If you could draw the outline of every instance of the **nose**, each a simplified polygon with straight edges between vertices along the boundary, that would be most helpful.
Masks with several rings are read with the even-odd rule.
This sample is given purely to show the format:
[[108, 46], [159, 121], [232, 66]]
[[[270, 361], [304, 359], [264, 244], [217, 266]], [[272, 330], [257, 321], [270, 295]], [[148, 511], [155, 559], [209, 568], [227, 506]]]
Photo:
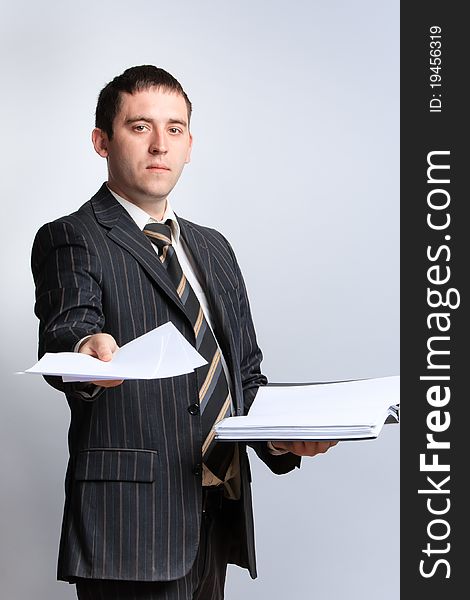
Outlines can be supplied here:
[[166, 138], [164, 132], [156, 129], [153, 133], [152, 137], [150, 141], [149, 152], [153, 155], [159, 155], [167, 153], [167, 145]]

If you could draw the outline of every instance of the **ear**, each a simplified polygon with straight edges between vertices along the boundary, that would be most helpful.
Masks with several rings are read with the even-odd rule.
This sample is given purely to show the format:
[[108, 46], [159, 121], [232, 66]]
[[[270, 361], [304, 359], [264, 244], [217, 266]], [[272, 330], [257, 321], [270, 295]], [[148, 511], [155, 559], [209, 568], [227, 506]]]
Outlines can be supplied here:
[[95, 128], [92, 132], [92, 142], [95, 150], [102, 158], [107, 158], [109, 153], [108, 148], [109, 140], [107, 135], [102, 129]]
[[189, 135], [189, 144], [185, 160], [185, 164], [189, 163], [190, 162], [191, 154], [193, 139], [191, 132]]

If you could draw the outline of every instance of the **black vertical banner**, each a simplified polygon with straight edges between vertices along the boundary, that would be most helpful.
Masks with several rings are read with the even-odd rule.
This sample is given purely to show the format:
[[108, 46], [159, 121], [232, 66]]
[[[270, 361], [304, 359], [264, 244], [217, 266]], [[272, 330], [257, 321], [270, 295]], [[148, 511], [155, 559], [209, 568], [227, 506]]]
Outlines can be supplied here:
[[470, 164], [466, 143], [470, 136], [466, 92], [469, 72], [468, 23], [463, 14], [463, 3], [422, 1], [401, 3], [401, 369], [401, 598], [406, 599], [454, 599], [468, 596], [467, 580], [470, 576], [469, 525], [470, 438], [469, 393], [466, 378], [470, 376], [470, 354], [467, 341], [470, 335], [469, 287], [470, 239], [469, 194], [464, 183]]

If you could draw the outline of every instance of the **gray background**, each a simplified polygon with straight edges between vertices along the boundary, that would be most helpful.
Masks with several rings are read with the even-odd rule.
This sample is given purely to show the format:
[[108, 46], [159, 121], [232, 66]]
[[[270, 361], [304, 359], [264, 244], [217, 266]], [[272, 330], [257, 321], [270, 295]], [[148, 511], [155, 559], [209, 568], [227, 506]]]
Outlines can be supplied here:
[[[194, 155], [172, 197], [176, 211], [189, 219], [220, 229], [232, 242], [246, 278], [259, 339], [265, 355], [264, 370], [272, 381], [311, 381], [394, 375], [399, 371], [399, 258], [398, 125], [399, 1], [346, 0], [282, 2], [275, 0], [132, 2], [113, 1], [44, 3], [20, 1], [3, 3], [0, 42], [2, 141], [1, 147], [2, 249], [2, 405], [0, 427], [0, 580], [2, 598], [10, 600], [74, 598], [73, 587], [55, 581], [55, 567], [63, 498], [68, 410], [62, 396], [36, 377], [12, 375], [36, 362], [37, 321], [33, 314], [34, 293], [28, 259], [34, 234], [42, 223], [70, 212], [90, 197], [105, 178], [105, 162], [93, 152], [90, 140], [96, 96], [103, 85], [130, 65], [150, 63], [165, 67], [182, 82], [194, 104]], [[259, 578], [253, 582], [245, 570], [229, 568], [227, 599], [247, 598], [398, 599], [398, 565], [399, 426], [386, 426], [376, 441], [343, 443], [323, 456], [305, 460], [302, 469], [282, 477], [273, 476], [255, 457], [253, 463]]]

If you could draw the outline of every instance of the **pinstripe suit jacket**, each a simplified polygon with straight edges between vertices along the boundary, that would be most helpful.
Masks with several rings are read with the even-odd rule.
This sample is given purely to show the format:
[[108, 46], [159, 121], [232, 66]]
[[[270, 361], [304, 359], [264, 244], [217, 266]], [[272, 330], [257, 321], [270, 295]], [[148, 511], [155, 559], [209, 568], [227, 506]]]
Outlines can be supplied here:
[[[201, 418], [186, 409], [198, 399], [196, 377], [193, 373], [177, 377], [150, 381], [126, 381], [119, 387], [102, 390], [89, 402], [79, 393], [81, 384], [63, 384], [59, 378], [47, 378], [51, 384], [65, 392], [71, 411], [65, 505], [58, 562], [58, 578], [71, 581], [75, 577], [149, 581], [170, 580], [185, 576], [194, 561], [198, 545], [201, 514]], [[76, 212], [43, 226], [36, 235], [32, 253], [32, 268], [36, 286], [35, 312], [39, 319], [39, 356], [46, 352], [71, 351], [79, 340], [90, 333], [107, 332], [121, 345], [170, 320], [193, 345], [193, 330], [175, 290], [148, 239], [103, 184], [97, 194]], [[267, 383], [260, 371], [261, 353], [257, 345], [244, 283], [230, 245], [219, 232], [179, 219], [182, 234], [201, 274], [213, 317], [215, 333], [230, 370], [236, 414], [246, 414], [259, 386]], [[256, 574], [249, 466], [245, 446], [240, 447], [242, 489], [241, 500], [229, 502], [233, 536], [227, 542], [231, 547], [231, 562], [249, 569], [253, 578]], [[275, 473], [288, 472], [299, 463], [293, 455], [271, 456], [261, 443], [254, 449]]]

